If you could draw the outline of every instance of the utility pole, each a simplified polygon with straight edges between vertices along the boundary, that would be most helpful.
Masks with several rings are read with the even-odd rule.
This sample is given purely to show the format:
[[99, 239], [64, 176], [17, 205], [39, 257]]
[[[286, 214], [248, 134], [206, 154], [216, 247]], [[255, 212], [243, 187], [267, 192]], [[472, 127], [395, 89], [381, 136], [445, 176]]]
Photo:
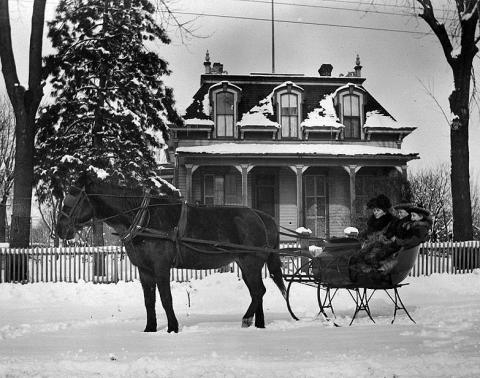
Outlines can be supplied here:
[[271, 3], [271, 9], [272, 17], [271, 21], [272, 35], [272, 73], [275, 73], [275, 47], [274, 28], [274, 0], [272, 0]]

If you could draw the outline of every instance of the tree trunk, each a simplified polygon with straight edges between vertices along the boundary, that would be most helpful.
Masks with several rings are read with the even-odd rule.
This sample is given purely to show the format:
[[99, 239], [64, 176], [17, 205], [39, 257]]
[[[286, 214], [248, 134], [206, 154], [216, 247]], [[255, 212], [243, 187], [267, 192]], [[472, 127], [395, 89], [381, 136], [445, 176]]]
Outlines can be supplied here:
[[103, 226], [103, 222], [96, 219], [94, 219], [93, 224], [92, 230], [93, 244], [95, 246], [104, 246]]
[[1, 203], [0, 204], [0, 242], [6, 242], [7, 238], [6, 231], [7, 223], [6, 202], [6, 198], [3, 198]]
[[8, 1], [0, 1], [0, 53], [2, 69], [8, 95], [14, 109], [16, 124], [15, 130], [16, 142], [14, 179], [14, 197], [13, 204], [10, 243], [12, 247], [25, 247], [29, 246], [31, 214], [31, 202], [33, 182], [33, 165], [35, 116], [43, 94], [41, 83], [42, 59], [42, 48], [45, 6], [46, 0], [34, 0], [33, 6], [29, 55], [29, 75], [27, 92], [19, 83], [13, 51], [9, 12]]
[[468, 57], [458, 61], [452, 66], [455, 88], [449, 98], [450, 106], [451, 111], [455, 117], [451, 124], [450, 132], [451, 150], [451, 187], [452, 195], [453, 225], [453, 237], [454, 241], [458, 241], [473, 240], [473, 235], [470, 188], [469, 165], [469, 116], [470, 85], [471, 75], [471, 61]]
[[[16, 118], [16, 145], [15, 158], [14, 181], [14, 191], [10, 241], [11, 247], [18, 248], [24, 248], [28, 247], [30, 239], [31, 213], [33, 178], [34, 123], [35, 119], [36, 107], [34, 113], [28, 111], [26, 105], [17, 107]], [[23, 95], [25, 99], [29, 96]]]
[[458, 130], [451, 129], [451, 176], [452, 198], [452, 206], [454, 223], [453, 224], [453, 237], [455, 241], [473, 240], [473, 236], [470, 190], [469, 167], [468, 132], [468, 128], [463, 126]]

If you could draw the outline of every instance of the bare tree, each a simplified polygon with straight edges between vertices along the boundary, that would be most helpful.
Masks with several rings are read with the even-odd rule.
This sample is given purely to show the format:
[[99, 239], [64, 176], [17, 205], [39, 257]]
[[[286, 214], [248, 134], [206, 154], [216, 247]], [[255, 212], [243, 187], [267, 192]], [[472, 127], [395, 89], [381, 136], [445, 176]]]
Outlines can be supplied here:
[[473, 181], [471, 187], [472, 189], [472, 214], [473, 234], [475, 240], [480, 240], [480, 184], [477, 176], [477, 179], [474, 183]]
[[19, 81], [13, 49], [10, 21], [9, 0], [0, 0], [0, 56], [3, 75], [8, 95], [14, 111], [16, 123], [15, 132], [16, 140], [14, 178], [14, 193], [10, 242], [13, 247], [25, 247], [29, 245], [32, 194], [34, 167], [33, 163], [35, 118], [43, 93], [41, 82], [43, 33], [46, 0], [34, 0], [31, 27], [29, 57], [29, 68], [28, 89], [21, 85]]
[[15, 125], [15, 121], [12, 108], [10, 104], [6, 98], [0, 98], [0, 242], [5, 242], [7, 239], [7, 204], [13, 184], [14, 160], [14, 151], [15, 135], [14, 131]]
[[412, 194], [412, 201], [430, 210], [433, 218], [431, 241], [447, 241], [450, 237], [450, 229], [452, 221], [452, 207], [450, 183], [449, 168], [446, 164], [441, 164], [436, 167], [424, 169], [410, 175], [409, 181]]
[[468, 144], [469, 136], [470, 106], [472, 91], [475, 95], [475, 86], [470, 85], [474, 79], [472, 62], [478, 51], [477, 45], [480, 39], [479, 26], [479, 0], [452, 0], [447, 2], [451, 9], [445, 8], [441, 13], [433, 7], [431, 0], [414, 0], [420, 7], [421, 12], [419, 16], [428, 24], [440, 43], [446, 59], [452, 70], [454, 87], [449, 97], [450, 110], [453, 116], [450, 120], [451, 170], [450, 174], [451, 180], [453, 227], [453, 236], [455, 240], [469, 240], [473, 238], [469, 168], [469, 148]]
[[54, 247], [60, 247], [60, 241], [58, 236], [55, 231], [57, 219], [62, 205], [62, 201], [55, 196], [49, 191], [48, 195], [44, 194], [40, 196], [37, 191], [37, 198], [39, 198], [38, 204], [38, 208], [45, 228], [48, 229], [49, 236], [53, 241]]

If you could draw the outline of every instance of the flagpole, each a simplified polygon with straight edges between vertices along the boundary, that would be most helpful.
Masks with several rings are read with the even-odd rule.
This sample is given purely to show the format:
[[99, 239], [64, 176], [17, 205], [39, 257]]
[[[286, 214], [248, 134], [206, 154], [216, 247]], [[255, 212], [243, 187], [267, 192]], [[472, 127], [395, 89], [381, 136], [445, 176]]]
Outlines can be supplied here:
[[271, 3], [271, 8], [272, 18], [271, 22], [272, 34], [272, 73], [275, 73], [275, 47], [274, 28], [274, 0], [272, 0]]

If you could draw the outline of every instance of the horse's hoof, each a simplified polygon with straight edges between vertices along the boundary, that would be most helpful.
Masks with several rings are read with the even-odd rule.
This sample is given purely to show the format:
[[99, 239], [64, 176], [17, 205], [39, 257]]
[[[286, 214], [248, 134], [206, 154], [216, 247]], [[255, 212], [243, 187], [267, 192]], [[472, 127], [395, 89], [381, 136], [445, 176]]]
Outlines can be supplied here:
[[169, 333], [173, 333], [171, 332], [178, 333], [178, 328], [174, 329], [172, 329], [168, 328], [167, 331]]
[[157, 332], [157, 328], [155, 327], [146, 327], [144, 330], [144, 332]]
[[255, 324], [255, 327], [258, 328], [264, 329], [265, 327], [264, 323], [263, 325], [259, 325]]
[[242, 328], [246, 328], [250, 327], [253, 323], [253, 317], [249, 317], [251, 318], [243, 318], [242, 321]]

